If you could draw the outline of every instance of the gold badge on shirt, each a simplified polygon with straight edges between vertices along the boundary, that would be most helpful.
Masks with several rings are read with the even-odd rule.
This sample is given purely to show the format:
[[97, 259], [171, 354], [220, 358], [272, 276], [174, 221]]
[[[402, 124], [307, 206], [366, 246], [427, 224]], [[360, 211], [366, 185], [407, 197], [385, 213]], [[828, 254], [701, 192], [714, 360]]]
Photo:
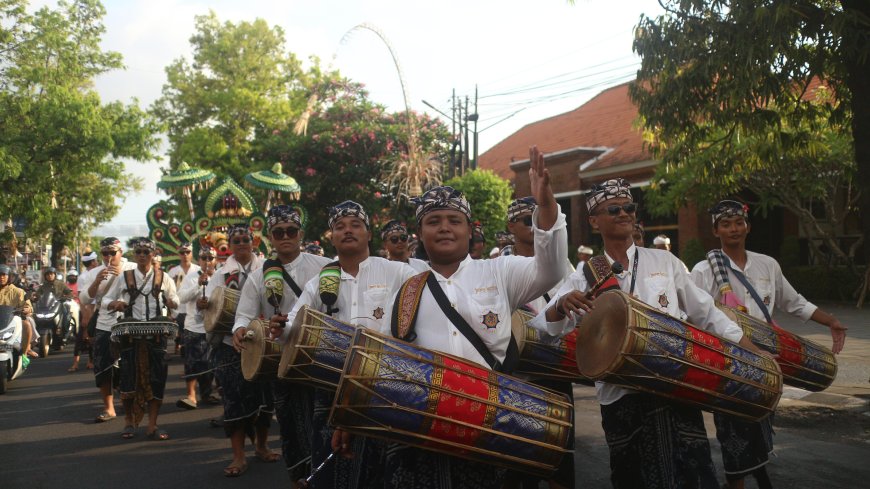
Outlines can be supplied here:
[[379, 306], [375, 310], [374, 309], [372, 314], [375, 319], [379, 320], [384, 316], [384, 312], [383, 308]]
[[500, 321], [498, 314], [493, 312], [491, 310], [483, 316], [482, 323], [485, 326], [489, 329], [495, 328]]
[[659, 295], [658, 302], [663, 309], [667, 309], [669, 305], [669, 301], [667, 296], [666, 293], [663, 293]]

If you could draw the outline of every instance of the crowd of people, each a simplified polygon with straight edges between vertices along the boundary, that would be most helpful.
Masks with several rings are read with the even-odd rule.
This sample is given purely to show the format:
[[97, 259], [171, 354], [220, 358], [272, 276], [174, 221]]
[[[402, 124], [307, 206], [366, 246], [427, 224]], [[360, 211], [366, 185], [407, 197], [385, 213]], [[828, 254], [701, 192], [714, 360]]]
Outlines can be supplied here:
[[[462, 193], [450, 187], [434, 187], [415, 199], [416, 237], [402, 222], [390, 221], [379, 230], [384, 245], [383, 256], [371, 256], [369, 245], [374, 231], [366, 208], [349, 200], [330, 208], [328, 224], [336, 257], [327, 259], [318, 243], [306, 242], [301, 216], [290, 206], [277, 205], [268, 210], [265, 236], [272, 251], [267, 258], [256, 253], [252, 229], [244, 223], [226, 229], [231, 256], [218, 266], [215, 250], [203, 245], [194, 264], [192, 244], [178, 247], [179, 264], [164, 274], [160, 269], [154, 243], [145, 237], [132, 242], [133, 261], [124, 260], [120, 240], [108, 237], [100, 243], [101, 265], [93, 253], [82, 258], [86, 270], [76, 279], [84, 327], [71, 370], [78, 369], [80, 355], [88, 353], [102, 405], [97, 423], [116, 419], [115, 391], [121, 396], [124, 417], [121, 438], [136, 438], [140, 422], [149, 415], [144, 435], [158, 441], [171, 438], [157, 423], [167, 380], [166, 354], [172, 330], [113, 343], [112, 331], [120, 319], [162, 325], [173, 311], [184, 359], [185, 395], [175, 403], [181, 409], [195, 409], [202, 403], [223, 405], [221, 423], [230, 442], [231, 456], [223, 475], [237, 478], [248, 470], [245, 442], [251, 439], [257, 459], [286, 464], [292, 483], [300, 487], [483, 488], [522, 487], [580, 487], [570, 452], [552, 474], [545, 477], [399, 443], [355, 436], [328, 423], [335, 392], [305, 383], [247, 381], [241, 373], [240, 358], [253, 320], [264, 321], [272, 339], [284, 345], [293, 334], [304, 307], [320, 311], [340, 321], [408, 341], [426, 350], [449, 353], [487, 369], [509, 373], [518, 360], [510, 323], [514, 310], [523, 309], [536, 317], [528, 323], [553, 339], [571, 333], [595, 306], [590, 266], [595, 251], [585, 244], [577, 249], [578, 268], [569, 264], [566, 218], [555, 201], [542, 152], [530, 149], [531, 195], [514, 200], [506, 211], [508, 226], [497, 249], [486, 255], [484, 233]], [[663, 313], [709, 331], [759, 355], [771, 355], [755, 346], [738, 326], [715, 305], [730, 305], [768, 322], [774, 308], [829, 327], [835, 354], [843, 348], [846, 329], [838, 320], [807, 301], [791, 287], [773, 258], [744, 249], [750, 226], [747, 206], [737, 201], [723, 201], [710, 210], [712, 230], [722, 246], [690, 271], [671, 252], [668, 236], [656, 236], [652, 248], [643, 248], [643, 230], [636, 222], [637, 207], [627, 182], [619, 178], [594, 186], [586, 195], [589, 226], [603, 238], [602, 259], [623, 266], [613, 270], [613, 286]], [[720, 488], [700, 409], [675, 399], [606, 382], [595, 383], [610, 455], [611, 481], [614, 488]], [[760, 488], [772, 487], [765, 468], [773, 443], [770, 417], [755, 423], [717, 412], [715, 420], [728, 487], [743, 488], [745, 477], [754, 476]], [[206, 333], [203, 315], [220, 288], [239, 291], [231, 333]], [[22, 307], [22, 296], [7, 289], [8, 269], [0, 268], [0, 302]], [[572, 398], [571, 382], [531, 378], [523, 380]], [[281, 455], [272, 451], [266, 443], [273, 417], [280, 427]], [[338, 278], [334, 297], [325, 296], [320, 277], [329, 270]], [[45, 288], [67, 294], [46, 275]]]

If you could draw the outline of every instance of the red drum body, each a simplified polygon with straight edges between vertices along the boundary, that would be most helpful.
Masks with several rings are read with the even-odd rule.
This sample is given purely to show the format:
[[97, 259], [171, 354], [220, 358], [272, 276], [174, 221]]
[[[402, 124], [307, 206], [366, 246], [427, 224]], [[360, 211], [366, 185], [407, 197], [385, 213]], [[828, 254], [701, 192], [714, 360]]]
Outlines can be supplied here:
[[355, 335], [333, 407], [330, 423], [354, 433], [381, 438], [451, 455], [545, 475], [551, 474], [564, 456], [572, 456], [565, 448], [573, 435], [573, 407], [564, 395], [535, 386], [516, 378], [495, 372], [469, 361], [443, 353], [432, 351], [360, 328]]
[[581, 374], [577, 365], [576, 354], [577, 329], [560, 338], [549, 337], [545, 333], [526, 325], [535, 316], [523, 310], [516, 310], [512, 316], [512, 330], [520, 352], [518, 364], [514, 374], [520, 376], [527, 376], [534, 379], [550, 379], [560, 381], [576, 382], [589, 384], [590, 380]]
[[753, 344], [766, 351], [778, 355], [777, 361], [783, 374], [783, 382], [788, 385], [811, 391], [821, 391], [829, 387], [835, 380], [838, 368], [836, 357], [830, 349], [751, 316], [739, 310], [720, 305], [721, 310], [739, 325]]
[[335, 389], [339, 381], [353, 334], [357, 328], [306, 306], [299, 311], [296, 317], [291, 334], [282, 352], [278, 373], [279, 378], [307, 384], [326, 389]]
[[653, 309], [621, 291], [608, 291], [595, 300], [594, 309], [585, 316], [578, 331], [577, 362], [581, 373], [593, 379], [659, 395], [707, 410], [754, 420], [762, 419], [774, 411], [782, 394], [782, 375], [778, 366], [773, 360], [756, 354], [732, 342]]

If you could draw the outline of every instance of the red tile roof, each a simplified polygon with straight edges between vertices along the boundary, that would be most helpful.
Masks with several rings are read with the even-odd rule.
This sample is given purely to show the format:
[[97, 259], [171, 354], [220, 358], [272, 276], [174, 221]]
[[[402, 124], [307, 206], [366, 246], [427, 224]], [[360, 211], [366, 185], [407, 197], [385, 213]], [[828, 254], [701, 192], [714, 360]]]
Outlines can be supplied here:
[[490, 169], [504, 178], [512, 179], [514, 175], [508, 165], [513, 161], [528, 160], [528, 148], [535, 143], [545, 154], [580, 147], [604, 147], [613, 149], [594, 165], [595, 170], [623, 164], [649, 160], [652, 156], [643, 148], [642, 131], [635, 125], [639, 111], [629, 99], [628, 90], [629, 82], [605, 90], [583, 105], [572, 111], [529, 124], [495, 145], [479, 157], [479, 168]]

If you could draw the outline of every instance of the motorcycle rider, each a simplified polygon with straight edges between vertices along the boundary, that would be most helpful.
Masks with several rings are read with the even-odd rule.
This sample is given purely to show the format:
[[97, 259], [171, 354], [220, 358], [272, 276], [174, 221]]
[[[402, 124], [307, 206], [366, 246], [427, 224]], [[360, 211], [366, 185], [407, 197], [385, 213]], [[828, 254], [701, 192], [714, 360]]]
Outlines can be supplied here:
[[[4, 264], [0, 264], [0, 305], [5, 305], [13, 307], [24, 316], [28, 315], [33, 312], [30, 301], [26, 299], [26, 295], [24, 290], [12, 284], [10, 278], [11, 274], [11, 270], [9, 266]], [[36, 356], [35, 352], [32, 352], [30, 348], [33, 337], [33, 331], [32, 326], [29, 322], [25, 325], [23, 321], [21, 346], [23, 355]]]
[[63, 301], [61, 305], [61, 320], [60, 324], [64, 326], [67, 325], [70, 318], [70, 306], [65, 301], [73, 299], [73, 291], [61, 280], [57, 280], [57, 270], [53, 267], [48, 267], [43, 270], [43, 282], [36, 291], [36, 298], [37, 302], [44, 294], [51, 292], [59, 300]]

